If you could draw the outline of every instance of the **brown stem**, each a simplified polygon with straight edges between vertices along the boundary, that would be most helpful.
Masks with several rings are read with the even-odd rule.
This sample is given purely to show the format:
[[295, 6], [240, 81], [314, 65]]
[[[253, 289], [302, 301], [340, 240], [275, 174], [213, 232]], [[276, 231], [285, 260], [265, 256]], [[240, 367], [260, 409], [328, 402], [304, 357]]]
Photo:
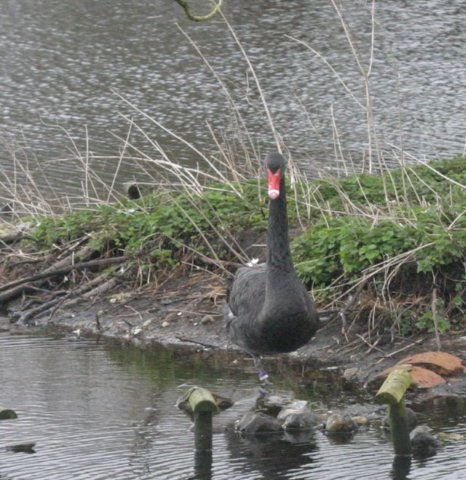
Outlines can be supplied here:
[[52, 268], [32, 276], [14, 281], [4, 286], [0, 287], [0, 298], [0, 302], [5, 302], [19, 295], [23, 291], [32, 283], [56, 275], [63, 275], [76, 270], [82, 270], [88, 268], [103, 267], [118, 264], [127, 261], [129, 257], [127, 256], [122, 256], [120, 257], [115, 257], [91, 260], [89, 261], [76, 263], [59, 268]]

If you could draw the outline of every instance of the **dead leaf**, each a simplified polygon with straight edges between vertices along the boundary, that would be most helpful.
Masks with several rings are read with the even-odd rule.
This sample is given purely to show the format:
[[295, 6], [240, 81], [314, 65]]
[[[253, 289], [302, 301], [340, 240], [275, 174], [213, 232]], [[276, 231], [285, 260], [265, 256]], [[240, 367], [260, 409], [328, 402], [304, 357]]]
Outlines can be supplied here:
[[[422, 389], [427, 388], [431, 388], [438, 385], [445, 384], [446, 382], [441, 376], [431, 370], [419, 366], [415, 366], [408, 364], [403, 364], [405, 366], [410, 370], [412, 380], [412, 384]], [[401, 364], [397, 364], [379, 373], [371, 382], [372, 385], [381, 384], [394, 369], [399, 369], [402, 364]]]
[[412, 366], [411, 371], [411, 375], [413, 384], [420, 388], [426, 389], [434, 387], [446, 383], [446, 382], [441, 376], [434, 372], [425, 368], [418, 366]]
[[409, 356], [399, 361], [398, 364], [408, 364], [422, 366], [440, 375], [451, 375], [464, 372], [464, 366], [462, 360], [457, 356], [444, 352], [439, 352], [431, 351], [429, 352], [425, 352]]

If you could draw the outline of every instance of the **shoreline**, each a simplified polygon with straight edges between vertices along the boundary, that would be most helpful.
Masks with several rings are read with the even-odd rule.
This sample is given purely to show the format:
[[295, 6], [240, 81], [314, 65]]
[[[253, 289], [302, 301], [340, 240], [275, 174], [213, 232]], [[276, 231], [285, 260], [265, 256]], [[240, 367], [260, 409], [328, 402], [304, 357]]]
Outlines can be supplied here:
[[[246, 183], [207, 186], [196, 194], [187, 190], [154, 192], [135, 200], [123, 199], [114, 204], [99, 205], [61, 215], [29, 218], [29, 223], [10, 231], [0, 230], [0, 311], [10, 316], [8, 327], [12, 331], [51, 327], [114, 338], [143, 346], [155, 344], [221, 352], [233, 352], [237, 358], [248, 358], [227, 341], [221, 309], [225, 299], [227, 278], [246, 258], [264, 260], [266, 220], [263, 186], [259, 180]], [[361, 173], [339, 179], [316, 179], [290, 194], [289, 213], [293, 255], [298, 274], [312, 292], [320, 316], [328, 318], [310, 343], [295, 353], [271, 357], [271, 361], [339, 368], [343, 375], [363, 385], [384, 368], [414, 352], [443, 349], [466, 357], [465, 327], [466, 283], [464, 275], [466, 216], [466, 156], [372, 175]]]
[[[120, 289], [97, 301], [91, 302], [82, 301], [74, 306], [57, 311], [51, 320], [49, 315], [35, 317], [32, 325], [16, 325], [5, 315], [0, 323], [2, 330], [15, 334], [46, 332], [65, 334], [79, 330], [82, 336], [101, 337], [124, 344], [130, 344], [143, 349], [157, 347], [173, 348], [191, 354], [204, 353], [219, 358], [231, 365], [247, 366], [252, 364], [251, 358], [228, 340], [222, 313], [222, 304], [224, 297], [222, 281], [212, 282], [212, 275], [208, 273], [200, 273], [187, 277], [179, 277], [168, 282], [166, 286], [155, 292], [147, 286], [135, 295]], [[352, 332], [350, 340], [343, 331], [341, 322], [337, 317], [325, 322], [307, 345], [290, 354], [271, 355], [265, 357], [268, 364], [298, 366], [311, 370], [330, 369], [337, 371], [341, 378], [362, 387], [372, 382], [377, 375], [403, 358], [419, 352], [436, 350], [436, 339], [434, 334], [421, 334], [382, 345], [371, 345], [364, 341], [361, 333]], [[466, 358], [466, 336], [461, 332], [451, 332], [441, 336], [442, 350]]]

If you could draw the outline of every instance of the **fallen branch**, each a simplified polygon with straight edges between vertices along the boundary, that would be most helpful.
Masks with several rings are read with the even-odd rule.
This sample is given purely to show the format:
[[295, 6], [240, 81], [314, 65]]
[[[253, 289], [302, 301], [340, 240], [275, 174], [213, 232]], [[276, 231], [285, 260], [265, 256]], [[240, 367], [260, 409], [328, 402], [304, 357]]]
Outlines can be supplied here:
[[[59, 308], [67, 308], [77, 304], [82, 300], [94, 297], [99, 296], [115, 287], [119, 281], [119, 277], [113, 277], [101, 284], [91, 290], [87, 291], [82, 295], [67, 301], [66, 300], [62, 303], [54, 307], [49, 317], [49, 321], [52, 319]], [[97, 277], [100, 279], [102, 277]]]
[[[103, 293], [102, 286], [115, 279], [111, 279], [102, 285], [100, 284], [105, 281], [112, 272], [106, 272], [85, 283], [74, 290], [70, 291], [65, 295], [48, 301], [36, 307], [29, 309], [19, 316], [19, 322], [26, 323], [34, 317], [51, 309], [58, 305], [58, 309], [61, 306], [67, 306], [78, 302], [82, 298], [87, 298], [88, 291], [93, 292], [96, 294]], [[80, 298], [76, 298], [67, 303], [67, 300], [71, 297], [77, 297], [80, 296]], [[117, 282], [114, 282], [113, 286]]]
[[401, 348], [391, 352], [378, 360], [375, 364], [378, 364], [385, 360], [385, 359], [390, 358], [401, 352], [419, 344], [423, 342], [424, 342], [424, 338], [422, 338], [417, 340], [412, 343], [410, 343]]
[[0, 287], [0, 299], [0, 303], [8, 301], [20, 294], [29, 287], [31, 283], [57, 275], [63, 275], [76, 270], [83, 270], [88, 268], [103, 267], [118, 264], [126, 261], [131, 257], [125, 256], [113, 257], [109, 258], [92, 260], [68, 265], [61, 268], [56, 268], [50, 269], [29, 277], [20, 279]]
[[40, 280], [56, 275], [61, 275], [66, 274], [74, 270], [80, 270], [97, 267], [107, 266], [117, 264], [127, 261], [130, 258], [127, 256], [123, 256], [119, 257], [113, 257], [101, 259], [97, 259], [73, 264], [59, 268], [48, 269], [42, 272], [29, 277], [20, 279], [0, 287], [0, 292], [7, 290], [26, 283], [30, 283], [35, 281]]
[[182, 342], [187, 343], [191, 343], [202, 346], [206, 348], [211, 348], [216, 349], [219, 347], [218, 346], [211, 344], [205, 343], [195, 340], [180, 336], [175, 336], [175, 338], [176, 338]]

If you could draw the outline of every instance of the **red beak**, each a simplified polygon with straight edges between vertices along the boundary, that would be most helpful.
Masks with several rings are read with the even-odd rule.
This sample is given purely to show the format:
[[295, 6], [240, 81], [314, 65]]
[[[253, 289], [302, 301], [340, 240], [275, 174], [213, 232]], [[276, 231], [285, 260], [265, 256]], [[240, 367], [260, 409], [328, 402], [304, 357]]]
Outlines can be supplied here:
[[268, 172], [268, 194], [271, 199], [274, 200], [280, 195], [280, 185], [282, 176], [282, 172], [280, 168], [275, 172], [273, 172], [269, 169], [267, 170]]

